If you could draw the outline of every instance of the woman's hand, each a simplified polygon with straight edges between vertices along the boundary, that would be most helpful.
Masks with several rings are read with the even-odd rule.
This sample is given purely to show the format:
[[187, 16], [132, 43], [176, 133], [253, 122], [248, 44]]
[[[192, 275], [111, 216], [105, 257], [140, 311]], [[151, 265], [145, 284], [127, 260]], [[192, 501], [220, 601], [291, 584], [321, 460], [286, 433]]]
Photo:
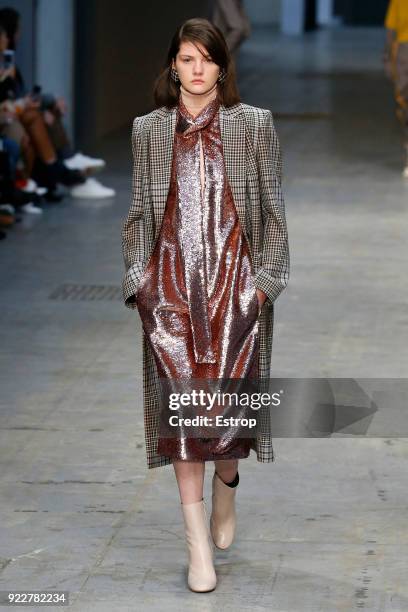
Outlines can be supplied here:
[[9, 77], [13, 79], [15, 79], [16, 74], [15, 71], [15, 66], [13, 65], [6, 69], [4, 68], [0, 68], [0, 80], [2, 81]]
[[16, 113], [13, 105], [11, 101], [7, 100], [0, 104], [0, 123], [3, 124], [11, 123], [16, 117]]
[[55, 105], [62, 115], [66, 114], [67, 110], [67, 105], [64, 98], [62, 97], [58, 97], [56, 100], [56, 101]]
[[52, 112], [48, 110], [44, 110], [43, 115], [44, 120], [46, 124], [52, 126], [55, 121], [55, 116]]
[[37, 108], [38, 109], [40, 107], [41, 103], [39, 100], [34, 100], [30, 95], [26, 95], [24, 98], [24, 108], [27, 109], [33, 109]]
[[33, 100], [30, 96], [26, 96], [25, 101], [25, 108], [33, 109], [37, 109], [40, 107], [41, 103], [39, 100]]
[[256, 291], [258, 299], [259, 308], [259, 312], [260, 312], [263, 305], [267, 298], [267, 295], [261, 290], [257, 288]]

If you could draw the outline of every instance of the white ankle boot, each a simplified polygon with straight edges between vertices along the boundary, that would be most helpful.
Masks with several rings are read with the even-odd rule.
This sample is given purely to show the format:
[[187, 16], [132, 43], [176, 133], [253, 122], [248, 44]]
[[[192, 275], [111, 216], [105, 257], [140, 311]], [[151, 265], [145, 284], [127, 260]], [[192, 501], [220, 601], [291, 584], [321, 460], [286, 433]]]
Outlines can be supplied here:
[[223, 482], [215, 471], [212, 481], [212, 511], [210, 521], [211, 534], [215, 545], [220, 549], [225, 549], [230, 546], [234, 538], [236, 523], [235, 498], [237, 487], [230, 487]]
[[208, 527], [204, 500], [186, 504], [181, 503], [185, 526], [185, 531], [189, 554], [189, 560], [188, 583], [190, 590], [197, 592], [205, 592], [215, 590], [217, 580], [213, 562], [213, 547]]

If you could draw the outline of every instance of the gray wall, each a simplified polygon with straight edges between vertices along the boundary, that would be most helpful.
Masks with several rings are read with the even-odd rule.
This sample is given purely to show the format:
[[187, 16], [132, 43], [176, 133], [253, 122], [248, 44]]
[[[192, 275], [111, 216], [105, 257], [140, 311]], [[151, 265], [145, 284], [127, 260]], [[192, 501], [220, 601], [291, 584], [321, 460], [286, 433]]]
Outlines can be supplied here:
[[281, 4], [283, 0], [244, 0], [244, 4], [245, 10], [251, 20], [251, 24], [255, 26], [260, 25], [279, 25], [281, 17]]
[[73, 11], [74, 5], [73, 0], [37, 0], [35, 31], [36, 64], [35, 75], [36, 80], [43, 88], [43, 93], [52, 93], [57, 96], [61, 96], [66, 99], [68, 106], [68, 111], [64, 119], [68, 134], [72, 137], [73, 131], [75, 107], [74, 100], [73, 54], [74, 46]]

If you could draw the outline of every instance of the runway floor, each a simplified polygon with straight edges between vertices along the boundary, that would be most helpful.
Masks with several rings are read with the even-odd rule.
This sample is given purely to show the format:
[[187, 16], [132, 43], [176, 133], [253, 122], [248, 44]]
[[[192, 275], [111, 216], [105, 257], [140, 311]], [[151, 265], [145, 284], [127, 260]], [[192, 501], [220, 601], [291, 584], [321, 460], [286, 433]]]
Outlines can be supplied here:
[[[408, 610], [405, 549], [408, 542], [406, 482], [408, 451], [407, 438], [334, 437], [329, 439], [275, 438], [275, 463], [259, 464], [254, 455], [240, 465], [237, 539], [230, 551], [216, 551], [217, 590], [206, 595], [191, 593], [186, 586], [187, 550], [173, 467], [146, 470], [142, 402], [141, 326], [137, 312], [126, 309], [119, 293], [123, 270], [119, 229], [130, 204], [131, 159], [130, 126], [90, 153], [105, 157], [109, 163], [100, 180], [118, 190], [114, 201], [66, 200], [48, 207], [42, 218], [27, 215], [1, 244], [1, 274], [0, 590], [68, 590], [73, 612], [124, 610], [277, 610], [281, 611]], [[276, 302], [272, 376], [405, 378], [408, 370], [408, 296], [406, 242], [408, 226], [408, 182], [401, 175], [403, 161], [400, 128], [395, 117], [391, 86], [382, 73], [383, 30], [368, 28], [321, 30], [295, 40], [267, 28], [255, 30], [253, 38], [244, 44], [239, 60], [240, 89], [244, 102], [272, 110], [283, 153], [284, 189], [291, 253], [290, 285]], [[209, 505], [212, 465], [208, 463], [204, 497]]]

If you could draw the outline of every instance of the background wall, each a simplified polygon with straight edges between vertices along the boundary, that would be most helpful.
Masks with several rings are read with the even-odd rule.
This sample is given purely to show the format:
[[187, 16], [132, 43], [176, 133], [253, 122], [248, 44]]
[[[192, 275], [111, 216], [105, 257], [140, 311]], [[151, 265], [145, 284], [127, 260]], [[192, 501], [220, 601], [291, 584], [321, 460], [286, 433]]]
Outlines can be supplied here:
[[36, 59], [35, 80], [42, 85], [44, 93], [52, 93], [57, 96], [62, 96], [67, 100], [69, 108], [65, 120], [68, 133], [72, 136], [75, 119], [74, 90], [74, 25], [73, 14], [74, 4], [73, 0], [37, 0], [35, 19], [35, 37]]
[[270, 25], [279, 25], [281, 17], [281, 6], [282, 0], [244, 0], [244, 6], [253, 26]]
[[[67, 100], [69, 112], [65, 119], [69, 134], [78, 148], [90, 148], [102, 138], [129, 124], [134, 116], [148, 112], [153, 108], [151, 93], [153, 82], [162, 65], [171, 36], [179, 23], [190, 17], [199, 16], [208, 17], [213, 0], [179, 0], [173, 3], [163, 0], [143, 3], [131, 0], [22, 0], [9, 0], [0, 4], [16, 8], [22, 14], [22, 34], [16, 56], [29, 90], [35, 82], [42, 85], [44, 91], [64, 96]], [[307, 0], [315, 3], [318, 21], [324, 24], [331, 24], [335, 15], [348, 25], [383, 25], [388, 0]], [[304, 6], [305, 0], [243, 0], [253, 27], [277, 25], [283, 28], [288, 6]], [[304, 29], [302, 9], [298, 28], [294, 28], [296, 34], [301, 36]], [[292, 10], [290, 15], [291, 27], [296, 16]]]
[[384, 20], [386, 9], [388, 4], [388, 0], [335, 0], [334, 9], [336, 14], [341, 16], [346, 25], [382, 25]]
[[122, 127], [135, 116], [150, 111], [153, 107], [151, 92], [154, 79], [164, 60], [171, 37], [178, 24], [188, 18], [196, 16], [207, 16], [208, 4], [204, 1], [179, 0], [175, 3], [167, 2], [136, 2], [132, 0], [121, 0], [118, 4], [108, 0], [76, 0], [76, 79], [75, 83], [77, 115], [76, 128], [76, 138], [84, 147], [115, 130]]

